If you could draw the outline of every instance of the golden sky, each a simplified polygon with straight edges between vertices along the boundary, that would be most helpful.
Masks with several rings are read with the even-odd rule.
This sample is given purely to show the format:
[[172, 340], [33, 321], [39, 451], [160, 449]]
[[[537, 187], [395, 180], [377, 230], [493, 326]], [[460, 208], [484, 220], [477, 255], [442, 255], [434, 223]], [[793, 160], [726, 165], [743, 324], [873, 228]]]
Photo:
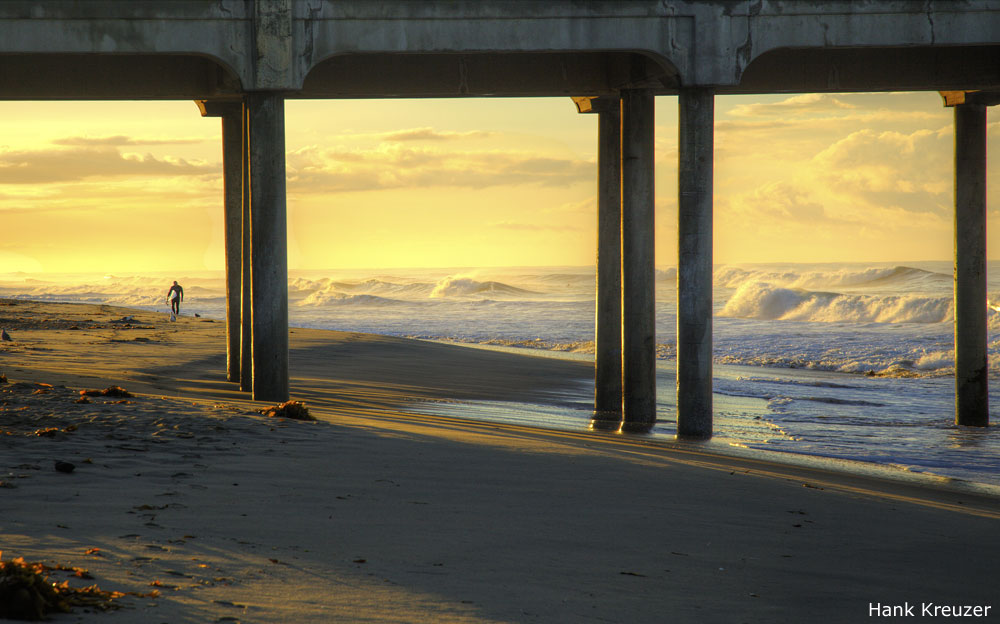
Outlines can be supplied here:
[[[596, 116], [577, 114], [569, 98], [427, 100], [291, 101], [286, 102], [289, 262], [292, 269], [593, 264], [596, 235]], [[935, 93], [742, 96], [716, 99], [715, 262], [896, 262], [951, 259], [952, 251], [952, 113]], [[93, 272], [220, 269], [224, 266], [222, 223], [221, 134], [219, 118], [201, 118], [193, 102], [0, 102], [0, 271]], [[659, 97], [656, 109], [657, 266], [676, 265], [676, 97]], [[1000, 155], [1000, 116], [990, 112], [989, 150]], [[990, 230], [1000, 224], [1000, 201], [990, 202]], [[991, 189], [1000, 189], [1000, 168], [993, 165], [988, 179]], [[1000, 237], [989, 242], [990, 258], [1000, 259]]]

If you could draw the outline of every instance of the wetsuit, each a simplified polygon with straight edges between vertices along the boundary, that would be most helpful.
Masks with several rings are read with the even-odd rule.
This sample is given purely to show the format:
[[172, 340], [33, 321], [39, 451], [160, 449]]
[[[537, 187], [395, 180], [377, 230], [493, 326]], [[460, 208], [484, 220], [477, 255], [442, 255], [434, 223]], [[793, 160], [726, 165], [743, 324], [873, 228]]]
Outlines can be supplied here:
[[179, 285], [175, 283], [168, 292], [168, 295], [176, 291], [177, 297], [171, 299], [171, 309], [174, 314], [179, 314], [180, 303], [183, 299], [183, 288]]

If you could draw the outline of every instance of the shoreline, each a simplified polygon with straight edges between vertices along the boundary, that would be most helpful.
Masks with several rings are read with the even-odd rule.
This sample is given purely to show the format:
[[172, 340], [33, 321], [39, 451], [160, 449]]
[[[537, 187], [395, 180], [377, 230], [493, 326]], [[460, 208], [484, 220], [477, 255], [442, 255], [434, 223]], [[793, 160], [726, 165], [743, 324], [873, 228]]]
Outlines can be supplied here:
[[[512, 423], [510, 418], [496, 418], [480, 406], [500, 403], [508, 413], [520, 405], [529, 410], [537, 406], [557, 406], [570, 397], [579, 397], [581, 384], [589, 394], [592, 390], [593, 361], [582, 354], [444, 340], [410, 338], [325, 329], [290, 327], [291, 358], [298, 350], [324, 352], [333, 362], [353, 358], [361, 351], [376, 352], [363, 368], [347, 373], [341, 370], [329, 391], [338, 389], [348, 396], [359, 394], [352, 388], [360, 381], [369, 391], [376, 380], [384, 387], [364, 398], [363, 403], [371, 403], [374, 396], [380, 408], [404, 408], [407, 412], [462, 418], [483, 422]], [[718, 432], [708, 443], [683, 442], [679, 444], [704, 444], [717, 453], [752, 459], [757, 457], [794, 466], [817, 468], [932, 487], [952, 488], [960, 492], [1000, 497], [1000, 485], [883, 463], [790, 450], [747, 447], [747, 441]], [[112, 305], [0, 299], [0, 313], [18, 305], [54, 307], [85, 317], [98, 313], [104, 317], [96, 326], [113, 332], [107, 341], [118, 344], [148, 340], [142, 332], [152, 332], [147, 345], [169, 346], [169, 337], [182, 328], [215, 329], [224, 337], [225, 321], [206, 317], [181, 316], [176, 323], [167, 322], [168, 313]], [[541, 375], [516, 375], [516, 365], [503, 367], [506, 376], [498, 379], [476, 378], [472, 384], [439, 383], [443, 377], [468, 374], [483, 358], [467, 357], [450, 365], [421, 371], [419, 386], [402, 387], [378, 371], [387, 356], [378, 354], [379, 349], [394, 357], [413, 358], [428, 353], [412, 343], [422, 343], [438, 348], [506, 355], [544, 362]], [[206, 393], [252, 406], [256, 404], [233, 383], [225, 381], [225, 339], [215, 335], [220, 351], [199, 348], [198, 360], [219, 367], [215, 375], [205, 372], [174, 389], [156, 383], [162, 371], [168, 380], [178, 367], [148, 366], [157, 357], [146, 355], [137, 363], [152, 368], [155, 372], [130, 371], [128, 367], [109, 367], [119, 379], [147, 395], [169, 390], [180, 396], [198, 396]], [[36, 371], [82, 389], [84, 381], [112, 383], [112, 376], [77, 376], [45, 368]], [[530, 416], [519, 423], [543, 429], [559, 431], [589, 431], [589, 415], [577, 425], [552, 426]], [[42, 324], [59, 329], [53, 337], [64, 337], [76, 321]], [[655, 432], [648, 436], [669, 446], [675, 442], [671, 436]], [[119, 321], [126, 316], [138, 319], [133, 328]], [[743, 370], [744, 365], [718, 365], [723, 369]], [[310, 397], [308, 384], [316, 379], [309, 379], [303, 386], [303, 397]], [[553, 382], [551, 387], [541, 388], [538, 377]], [[717, 398], [733, 401], [734, 397], [715, 394]], [[88, 370], [101, 370], [99, 361]], [[327, 344], [327, 336], [336, 342], [334, 347]], [[412, 366], [402, 372], [413, 373]]]
[[[419, 401], [542, 400], [572, 385], [589, 367], [393, 338], [319, 330], [292, 330], [293, 398], [305, 401], [318, 422], [269, 419], [225, 378], [224, 325], [184, 316], [175, 324], [154, 313], [102, 306], [27, 304], [0, 307], [0, 317], [31, 317], [0, 350], [0, 369], [12, 383], [2, 384], [0, 452], [0, 500], [3, 556], [88, 568], [101, 589], [146, 593], [157, 587], [159, 597], [125, 597], [126, 608], [106, 614], [80, 612], [51, 618], [58, 622], [500, 622], [661, 621], [665, 612], [678, 622], [851, 621], [866, 617], [869, 604], [935, 603], [995, 606], [998, 498], [713, 452], [703, 445], [479, 421], [404, 411]], [[77, 389], [120, 385], [139, 395], [122, 404], [104, 398], [76, 405]], [[75, 463], [72, 475], [52, 469], [54, 459]]]
[[[933, 469], [915, 470], [911, 467], [845, 457], [841, 457], [794, 449], [762, 448], [740, 438], [718, 432], [707, 442], [681, 442], [685, 444], [703, 444], [713, 452], [738, 457], [765, 459], [794, 466], [818, 468], [924, 486], [953, 488], [957, 491], [1000, 497], [1000, 483], [992, 483], [933, 471]], [[532, 426], [547, 429], [578, 431], [587, 429], [586, 422], [564, 419], [562, 427], [538, 422], [545, 414], [527, 404], [511, 402], [509, 410], [535, 411], [536, 416], [519, 419], [497, 416], [492, 404], [466, 402], [453, 407], [422, 409], [424, 413], [461, 417], [462, 412], [469, 414], [468, 418], [504, 423], [533, 421]], [[417, 339], [426, 342], [445, 344], [474, 349], [564, 361], [578, 361], [593, 367], [592, 355], [570, 352], [537, 350], [530, 347], [518, 347], [428, 339]], [[716, 375], [738, 375], [750, 369], [754, 373], [780, 375], [789, 370], [716, 363], [714, 370]], [[714, 398], [718, 403], [720, 399], [748, 411], [761, 412], [761, 407], [754, 408], [748, 402], [765, 400], [751, 397], [735, 397], [714, 393]], [[655, 431], [648, 435], [651, 439], [670, 444], [674, 439], [672, 432]], [[823, 374], [852, 376], [852, 374], [833, 371], [818, 371]], [[672, 422], [661, 418], [658, 422], [658, 429]], [[587, 392], [592, 392], [592, 379], [587, 380]], [[641, 438], [642, 434], [631, 434]]]

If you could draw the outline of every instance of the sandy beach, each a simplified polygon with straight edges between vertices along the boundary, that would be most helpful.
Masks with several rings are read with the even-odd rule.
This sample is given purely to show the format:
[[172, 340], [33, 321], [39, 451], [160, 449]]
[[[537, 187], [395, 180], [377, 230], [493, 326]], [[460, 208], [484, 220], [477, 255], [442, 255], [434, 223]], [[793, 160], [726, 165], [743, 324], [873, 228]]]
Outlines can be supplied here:
[[[1000, 610], [1000, 500], [950, 487], [904, 483], [722, 454], [703, 446], [588, 431], [560, 431], [417, 414], [406, 410], [420, 402], [495, 401], [544, 402], [592, 375], [585, 364], [364, 334], [292, 329], [290, 358], [292, 398], [306, 402], [315, 421], [269, 418], [225, 377], [224, 323], [185, 315], [174, 324], [158, 313], [112, 307], [0, 300], [0, 325], [14, 338], [0, 347], [0, 494], [1, 556], [89, 570], [89, 580], [54, 570], [52, 580], [124, 593], [117, 610], [52, 615], [52, 622], [158, 623], [251, 622], [768, 622], [953, 621], [941, 608], [967, 607], [970, 620], [998, 621]], [[80, 390], [121, 386], [135, 395], [129, 398], [94, 396], [79, 404]], [[73, 472], [55, 470], [56, 461], [74, 464]]]

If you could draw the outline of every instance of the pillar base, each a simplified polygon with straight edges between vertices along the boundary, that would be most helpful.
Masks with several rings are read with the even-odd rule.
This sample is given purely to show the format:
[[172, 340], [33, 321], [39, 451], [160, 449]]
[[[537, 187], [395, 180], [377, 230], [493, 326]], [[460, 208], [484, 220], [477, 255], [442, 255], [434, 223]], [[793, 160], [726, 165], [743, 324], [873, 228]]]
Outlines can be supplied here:
[[620, 428], [620, 433], [635, 434], [650, 434], [656, 422], [633, 422], [623, 421]]
[[590, 429], [594, 431], [605, 431], [616, 432], [620, 430], [622, 423], [622, 414], [609, 411], [607, 412], [595, 412], [590, 422]]
[[678, 433], [675, 437], [675, 439], [685, 441], [709, 441], [712, 437], [712, 432], [706, 433], [697, 433], [693, 434], [683, 433]]

